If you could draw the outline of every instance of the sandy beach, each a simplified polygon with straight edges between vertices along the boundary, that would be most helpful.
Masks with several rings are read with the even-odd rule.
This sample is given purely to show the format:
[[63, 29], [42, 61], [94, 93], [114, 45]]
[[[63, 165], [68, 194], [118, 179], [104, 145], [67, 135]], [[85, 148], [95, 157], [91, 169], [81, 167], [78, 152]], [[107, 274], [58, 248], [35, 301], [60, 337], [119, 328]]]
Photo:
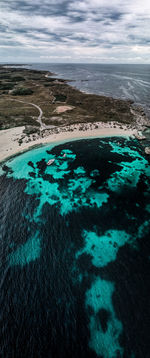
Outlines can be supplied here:
[[[118, 136], [128, 137], [133, 136], [140, 140], [144, 139], [143, 130], [149, 123], [143, 109], [139, 106], [133, 106], [132, 101], [125, 100], [93, 94], [89, 94], [82, 92], [66, 83], [63, 79], [52, 78], [50, 73], [46, 71], [37, 71], [25, 69], [13, 69], [9, 68], [5, 69], [1, 66], [0, 71], [4, 77], [3, 82], [3, 91], [1, 91], [0, 106], [1, 110], [0, 117], [0, 163], [17, 154], [28, 150], [33, 147], [51, 143], [61, 142], [84, 138]], [[10, 87], [10, 83], [5, 83], [5, 76], [11, 80], [11, 89], [4, 91], [6, 86]], [[147, 146], [147, 154], [150, 149]]]
[[43, 134], [41, 131], [41, 136], [37, 137], [31, 135], [27, 138], [25, 135], [21, 145], [19, 142], [23, 135], [24, 126], [20, 127], [17, 127], [5, 130], [0, 130], [0, 163], [12, 156], [28, 150], [33, 147], [48, 143], [68, 141], [74, 139], [80, 139], [88, 137], [92, 138], [93, 137], [126, 136], [128, 137], [136, 135], [137, 132], [136, 129], [130, 129], [125, 126], [120, 127], [120, 125], [107, 123], [98, 122], [100, 123], [89, 124], [82, 126], [82, 130], [80, 125], [74, 125], [66, 127], [58, 128], [55, 132], [55, 130], [51, 131], [47, 131]]

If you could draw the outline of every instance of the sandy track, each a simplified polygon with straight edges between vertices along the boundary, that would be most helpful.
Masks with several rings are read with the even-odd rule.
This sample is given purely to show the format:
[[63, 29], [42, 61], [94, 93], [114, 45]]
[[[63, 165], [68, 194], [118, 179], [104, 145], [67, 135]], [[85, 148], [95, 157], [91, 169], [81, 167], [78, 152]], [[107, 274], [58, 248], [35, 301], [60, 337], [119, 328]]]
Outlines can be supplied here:
[[13, 99], [12, 98], [9, 100], [14, 101], [15, 101], [25, 104], [30, 105], [36, 108], [37, 110], [38, 108], [39, 114], [39, 115], [37, 119], [38, 123], [39, 122], [41, 129], [41, 130], [46, 128], [46, 126], [42, 121], [43, 112], [41, 108], [37, 105], [33, 103], [22, 101], [23, 100]]

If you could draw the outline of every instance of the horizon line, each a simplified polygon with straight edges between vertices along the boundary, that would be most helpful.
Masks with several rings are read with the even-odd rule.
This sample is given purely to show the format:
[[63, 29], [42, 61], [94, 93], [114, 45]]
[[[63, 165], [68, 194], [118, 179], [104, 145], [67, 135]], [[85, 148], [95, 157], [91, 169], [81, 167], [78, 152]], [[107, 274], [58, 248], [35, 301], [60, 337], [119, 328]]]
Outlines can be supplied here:
[[73, 64], [84, 65], [150, 65], [150, 63], [132, 63], [127, 62], [129, 63], [113, 62], [107, 63], [101, 62], [97, 63], [99, 62], [34, 62], [34, 61], [26, 63], [22, 62], [23, 61], [17, 62], [8, 62], [2, 61], [4, 62], [0, 62], [0, 65], [4, 65], [2, 64], [9, 65], [24, 65], [41, 64], [50, 64], [55, 65], [64, 64], [69, 65]]

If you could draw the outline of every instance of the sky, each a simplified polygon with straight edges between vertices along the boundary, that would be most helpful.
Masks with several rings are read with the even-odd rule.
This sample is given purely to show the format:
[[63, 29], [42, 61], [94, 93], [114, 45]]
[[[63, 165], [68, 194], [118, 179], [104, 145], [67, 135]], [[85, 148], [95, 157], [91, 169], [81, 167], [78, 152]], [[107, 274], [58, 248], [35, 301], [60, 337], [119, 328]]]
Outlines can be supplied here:
[[40, 62], [47, 63], [150, 63], [150, 0], [0, 0], [0, 62], [15, 63]]

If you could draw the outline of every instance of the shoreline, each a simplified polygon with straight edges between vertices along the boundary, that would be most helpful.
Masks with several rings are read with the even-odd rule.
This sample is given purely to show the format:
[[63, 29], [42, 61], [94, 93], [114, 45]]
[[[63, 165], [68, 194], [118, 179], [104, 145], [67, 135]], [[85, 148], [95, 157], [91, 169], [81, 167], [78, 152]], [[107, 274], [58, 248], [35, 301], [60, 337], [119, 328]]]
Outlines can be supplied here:
[[[5, 124], [7, 129], [0, 129], [0, 164], [12, 157], [34, 148], [47, 144], [77, 140], [86, 138], [119, 137], [133, 137], [139, 140], [145, 139], [144, 135], [140, 134], [149, 124], [143, 109], [133, 107], [130, 101], [92, 94], [85, 94], [81, 91], [67, 84], [67, 80], [56, 78], [52, 78], [53, 73], [46, 71], [22, 69], [20, 73], [20, 69], [15, 69], [15, 73], [26, 83], [33, 94], [21, 96], [17, 95], [14, 99], [11, 89], [8, 93], [2, 95], [3, 107], [10, 106], [6, 117], [8, 119]], [[17, 115], [21, 108], [30, 117], [28, 122], [26, 123], [23, 116], [19, 123]], [[16, 115], [12, 113], [11, 106], [17, 106], [21, 102], [21, 107], [15, 107]], [[14, 72], [10, 73], [5, 72], [4, 77], [8, 75], [13, 77]], [[38, 110], [39, 114], [33, 112], [33, 108]], [[147, 146], [147, 154], [149, 154], [150, 148]], [[14, 88], [19, 88], [20, 85], [16, 84]], [[33, 77], [31, 80], [28, 75]]]
[[46, 136], [38, 138], [34, 140], [30, 138], [30, 141], [22, 143], [23, 144], [19, 145], [18, 141], [21, 137], [25, 127], [15, 127], [10, 129], [2, 130], [0, 132], [1, 151], [0, 152], [0, 164], [1, 164], [12, 157], [20, 154], [24, 152], [43, 145], [72, 140], [78, 140], [86, 138], [96, 138], [101, 137], [99, 138], [110, 137], [136, 137], [137, 133], [137, 130], [132, 128], [128, 128], [124, 125], [121, 129], [119, 124], [104, 123], [100, 122], [93, 125], [86, 125], [86, 129], [83, 125], [83, 129], [81, 129], [81, 124], [64, 127], [57, 129], [58, 132], [46, 133]]

